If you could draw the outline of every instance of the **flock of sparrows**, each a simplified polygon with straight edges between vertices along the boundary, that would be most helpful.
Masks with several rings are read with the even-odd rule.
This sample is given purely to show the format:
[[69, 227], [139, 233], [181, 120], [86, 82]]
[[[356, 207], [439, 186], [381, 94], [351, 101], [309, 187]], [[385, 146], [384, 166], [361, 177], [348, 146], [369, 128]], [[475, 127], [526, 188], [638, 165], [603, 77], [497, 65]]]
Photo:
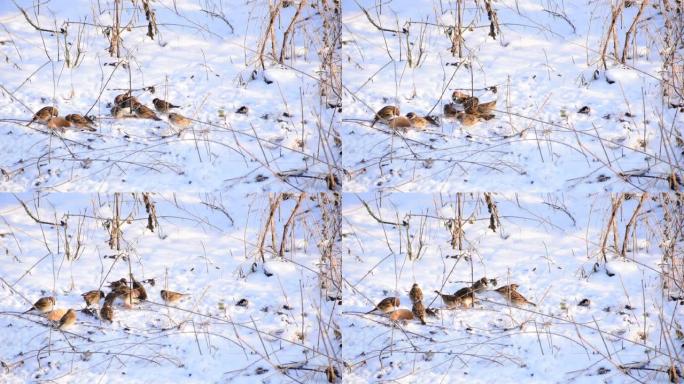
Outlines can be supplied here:
[[[116, 119], [129, 118], [150, 119], [159, 121], [162, 120], [152, 109], [143, 104], [134, 96], [133, 97], [130, 91], [123, 94], [120, 94], [115, 97], [113, 105], [110, 111], [111, 115]], [[172, 112], [170, 110], [181, 107], [159, 98], [153, 98], [153, 104], [157, 112], [167, 115], [169, 123], [176, 128], [184, 129], [189, 127], [192, 122], [190, 119], [178, 113]]]
[[[65, 132], [67, 128], [73, 127], [93, 132], [96, 131], [94, 117], [77, 114], [70, 114], [64, 117], [59, 116], [59, 112], [57, 108], [53, 106], [45, 106], [36, 112], [27, 126], [35, 122], [47, 125], [49, 129], [54, 131]], [[152, 109], [139, 102], [137, 98], [131, 95], [130, 91], [116, 96], [110, 111], [112, 116], [116, 119], [129, 118], [150, 119], [158, 121], [162, 120]], [[178, 113], [171, 112], [172, 109], [180, 107], [164, 100], [155, 97], [153, 104], [157, 112], [167, 114], [169, 123], [176, 128], [183, 129], [187, 128], [191, 125], [192, 121], [188, 118]]]
[[[437, 311], [431, 308], [426, 308], [423, 302], [423, 292], [417, 283], [414, 283], [409, 292], [409, 297], [412, 303], [412, 309], [400, 308], [401, 301], [399, 297], [387, 297], [381, 300], [373, 309], [365, 313], [370, 313], [378, 311], [384, 314], [389, 314], [390, 320], [394, 321], [419, 319], [422, 324], [425, 325], [427, 316], [436, 316]], [[487, 291], [490, 285], [496, 286], [496, 280], [483, 277], [470, 286], [461, 288], [452, 294], [445, 294], [435, 290], [434, 292], [440, 296], [446, 309], [471, 308], [476, 302], [476, 294]], [[500, 294], [511, 304], [517, 306], [530, 305], [535, 306], [537, 305], [526, 299], [523, 295], [518, 292], [519, 284], [510, 284], [493, 290]]]
[[[464, 126], [472, 126], [483, 120], [490, 120], [496, 116], [492, 112], [496, 107], [496, 100], [484, 103], [480, 103], [479, 98], [471, 96], [457, 90], [452, 93], [452, 102], [445, 104], [443, 109], [445, 118], [455, 118], [461, 122]], [[399, 107], [392, 105], [387, 105], [378, 110], [375, 114], [371, 127], [380, 122], [387, 124], [392, 129], [405, 131], [410, 128], [422, 130], [426, 128], [430, 125], [439, 126], [439, 120], [432, 116], [420, 116], [412, 112], [407, 113], [405, 116], [401, 115]]]
[[[115, 316], [114, 307], [115, 302], [119, 299], [123, 301], [123, 307], [129, 309], [140, 302], [148, 299], [147, 293], [142, 282], [139, 282], [131, 276], [130, 282], [123, 278], [119, 280], [109, 283], [110, 292], [106, 294], [101, 290], [91, 290], [81, 295], [87, 306], [79, 311], [94, 315], [98, 313], [92, 308], [99, 306], [100, 300], [104, 299], [103, 305], [99, 308], [99, 318], [104, 321], [112, 322]], [[76, 323], [77, 317], [76, 309], [68, 308], [70, 309], [55, 308], [56, 302], [56, 298], [52, 296], [48, 296], [39, 298], [25, 313], [36, 312], [44, 315], [60, 330], [68, 329]], [[160, 290], [160, 296], [167, 305], [172, 305], [177, 303], [184, 297], [190, 295], [168, 290]], [[154, 286], [154, 279], [147, 281]]]

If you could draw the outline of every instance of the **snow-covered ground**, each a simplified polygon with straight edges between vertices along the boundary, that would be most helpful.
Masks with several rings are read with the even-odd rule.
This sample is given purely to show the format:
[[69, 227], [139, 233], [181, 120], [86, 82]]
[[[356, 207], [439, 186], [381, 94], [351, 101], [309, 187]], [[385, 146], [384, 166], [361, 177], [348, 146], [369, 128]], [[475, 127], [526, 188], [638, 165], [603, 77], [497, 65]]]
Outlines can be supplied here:
[[[303, 7], [283, 46], [284, 36], [301, 2], [291, 2], [282, 6], [273, 27], [276, 42], [266, 41], [264, 71], [259, 62], [259, 43], [268, 30], [270, 2], [265, 0], [222, 1], [218, 0], [163, 0], [148, 2], [155, 13], [158, 30], [151, 40], [141, 2], [122, 1], [120, 58], [112, 57], [108, 51], [114, 16], [114, 1], [70, 0], [0, 2], [0, 86], [0, 167], [2, 171], [0, 190], [20, 192], [29, 189], [88, 192], [167, 190], [199, 191], [232, 190], [248, 192], [300, 189], [327, 190], [326, 175], [336, 171], [340, 148], [332, 123], [339, 101], [328, 85], [335, 80], [321, 58], [335, 51], [323, 44], [335, 34], [332, 3], [326, 9], [318, 3]], [[140, 101], [151, 108], [153, 98], [162, 98], [182, 107], [176, 111], [194, 120], [191, 126], [178, 136], [164, 115], [161, 121], [111, 118], [110, 109], [114, 97], [131, 88]], [[42, 125], [25, 126], [35, 111], [49, 104], [57, 107], [61, 116], [73, 113], [97, 116], [97, 133], [70, 130], [62, 136], [50, 135]], [[26, 17], [39, 28], [67, 33], [39, 32], [27, 22]], [[244, 105], [249, 109], [247, 114], [236, 113]], [[283, 48], [283, 64], [275, 64]]]
[[[303, 199], [285, 241], [284, 258], [273, 257], [270, 232], [265, 243], [266, 263], [255, 263], [259, 236], [269, 216], [269, 195], [150, 194], [158, 221], [151, 233], [141, 195], [122, 194], [120, 208], [122, 223], [121, 251], [112, 250], [108, 244], [115, 210], [115, 195], [47, 194], [0, 195], [0, 242], [3, 258], [0, 270], [0, 331], [2, 341], [0, 383], [46, 382], [81, 383], [221, 382], [232, 383], [327, 382], [325, 370], [329, 365], [341, 372], [341, 336], [336, 324], [339, 296], [340, 260], [322, 257], [322, 250], [335, 241], [322, 238], [323, 218], [335, 204], [331, 195], [310, 195]], [[56, 308], [84, 309], [81, 293], [102, 287], [108, 293], [107, 283], [127, 276], [131, 271], [138, 280], [155, 279], [156, 285], [144, 284], [150, 299], [128, 310], [117, 301], [113, 325], [79, 311], [76, 326], [63, 332], [51, 327], [42, 316], [21, 313], [41, 296], [56, 296]], [[284, 228], [298, 198], [290, 194], [275, 213], [276, 251]], [[162, 288], [192, 295], [175, 306], [164, 306], [159, 295]], [[35, 218], [47, 222], [67, 222], [66, 228], [34, 222], [17, 200], [22, 199]], [[236, 305], [245, 298], [247, 306]]]
[[[382, 1], [345, 1], [343, 19], [344, 106], [343, 141], [344, 145], [345, 191], [359, 192], [382, 188], [398, 191], [434, 192], [501, 190], [598, 192], [641, 189], [668, 190], [666, 178], [672, 167], [680, 171], [682, 115], [677, 108], [669, 108], [660, 85], [664, 35], [662, 2], [650, 2], [645, 8], [636, 29], [636, 48], [629, 46], [624, 66], [612, 60], [613, 38], [609, 42], [607, 72], [600, 63], [601, 44], [610, 26], [612, 1], [498, 0], [491, 3], [498, 16], [500, 32], [492, 39], [484, 1], [463, 1], [463, 58], [451, 54], [450, 47], [458, 14], [455, 1], [423, 0]], [[454, 90], [473, 93], [483, 102], [497, 100], [495, 119], [465, 128], [455, 119], [442, 119], [442, 125], [423, 132], [412, 130], [405, 134], [392, 134], [386, 125], [369, 126], [374, 113], [384, 105], [397, 105], [403, 113], [440, 115]], [[635, 1], [621, 13], [617, 25], [619, 57], [622, 53], [625, 36], [642, 2]], [[578, 112], [587, 105], [589, 114]]]
[[[625, 259], [615, 255], [612, 231], [607, 242], [607, 264], [600, 259], [600, 238], [609, 221], [612, 200], [609, 194], [577, 195], [492, 194], [500, 219], [495, 232], [490, 229], [490, 216], [482, 194], [462, 194], [463, 239], [462, 250], [451, 245], [458, 196], [398, 193], [376, 194], [345, 195], [343, 214], [344, 283], [341, 327], [344, 335], [345, 383], [364, 383], [370, 381], [412, 383], [595, 383], [668, 382], [669, 356], [681, 356], [682, 336], [679, 327], [684, 320], [678, 301], [667, 300], [673, 291], [663, 291], [661, 244], [663, 219], [662, 196], [645, 199], [637, 217], [636, 237], [628, 236]], [[442, 303], [433, 290], [451, 293], [484, 276], [498, 281], [489, 291], [477, 295], [479, 302], [471, 309], [442, 310], [438, 318], [429, 318], [424, 326], [415, 320], [392, 328], [389, 319], [376, 314], [364, 314], [385, 296], [399, 296], [404, 308], [411, 308], [408, 292], [415, 281], [423, 288], [425, 306], [440, 308]], [[520, 284], [519, 292], [538, 306], [512, 307], [493, 289], [509, 283]], [[637, 195], [624, 202], [617, 215], [618, 249], [622, 247], [625, 228], [640, 199]], [[365, 201], [375, 217], [371, 216], [361, 201]], [[408, 223], [408, 227], [390, 223]], [[586, 298], [588, 306], [579, 305]]]

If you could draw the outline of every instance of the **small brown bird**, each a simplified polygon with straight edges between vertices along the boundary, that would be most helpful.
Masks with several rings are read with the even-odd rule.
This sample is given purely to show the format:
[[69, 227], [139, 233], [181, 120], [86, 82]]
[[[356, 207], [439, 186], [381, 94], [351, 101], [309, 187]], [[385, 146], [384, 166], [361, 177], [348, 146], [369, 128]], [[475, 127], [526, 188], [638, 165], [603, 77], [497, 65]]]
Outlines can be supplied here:
[[397, 130], [406, 131], [406, 129], [411, 127], [412, 126], [411, 122], [407, 117], [403, 116], [398, 116], [391, 118], [388, 123], [388, 126], [393, 129]]
[[430, 124], [428, 120], [426, 118], [419, 116], [412, 112], [410, 112], [406, 114], [406, 116], [410, 122], [412, 127], [418, 129], [424, 129]]
[[516, 284], [509, 284], [511, 285], [501, 287], [495, 290], [506, 298], [509, 303], [519, 306], [526, 304], [533, 305], [531, 306], [536, 306], [536, 304], [529, 301], [521, 294], [517, 291], [518, 285]]
[[496, 108], [497, 102], [495, 99], [494, 101], [478, 104], [477, 109], [477, 113], [482, 114], [487, 114], [491, 112], [492, 110]]
[[130, 93], [121, 94], [116, 96], [114, 100], [115, 104], [116, 105], [122, 108], [129, 108], [133, 110], [139, 107], [141, 104], [136, 97], [130, 95]]
[[112, 306], [108, 304], [105, 304], [100, 310], [100, 315], [101, 319], [111, 322], [113, 321], [114, 317], [114, 312]]
[[152, 119], [158, 121], [162, 119], [158, 117], [155, 112], [146, 106], [141, 104], [134, 109], [135, 116], [138, 118], [145, 119]]
[[414, 318], [413, 312], [407, 309], [403, 308], [395, 310], [390, 314], [390, 321], [409, 320], [413, 320]]
[[75, 324], [77, 317], [76, 313], [73, 309], [69, 309], [62, 317], [59, 322], [58, 328], [61, 330], [69, 328]]
[[463, 110], [459, 109], [457, 105], [453, 103], [447, 103], [449, 104], [445, 104], [443, 108], [444, 116], [450, 118], [457, 117], [462, 111]]
[[67, 310], [62, 308], [58, 308], [60, 309], [54, 309], [46, 314], [48, 320], [52, 321], [57, 322], [63, 317]]
[[53, 106], [46, 106], [37, 111], [33, 116], [31, 121], [26, 125], [28, 126], [32, 123], [36, 121], [43, 123], [47, 123], [49, 119], [53, 117], [58, 116], [58, 109]]
[[49, 129], [61, 132], [65, 132], [65, 129], [72, 126], [70, 122], [63, 118], [58, 116], [53, 116], [48, 120], [47, 125]]
[[73, 125], [81, 129], [84, 129], [92, 132], [97, 130], [93, 125], [94, 122], [89, 118], [87, 118], [79, 114], [69, 114], [64, 118], [68, 121]]
[[479, 121], [479, 116], [477, 115], [461, 112], [456, 115], [456, 116], [463, 126], [469, 127], [474, 125], [478, 123]]
[[143, 285], [139, 282], [131, 275], [131, 279], [133, 287], [134, 290], [137, 291], [137, 297], [141, 300], [147, 300], [147, 294], [145, 289]]
[[476, 281], [472, 284], [471, 288], [473, 292], [477, 293], [485, 291], [488, 287], [489, 283], [489, 281], [486, 277], [482, 277], [482, 278]]
[[417, 301], [413, 303], [412, 310], [413, 313], [421, 322], [424, 326], [426, 323], [425, 319], [426, 317], [426, 310], [424, 305], [421, 301]]
[[128, 281], [124, 278], [122, 278], [120, 279], [109, 283], [109, 288], [114, 289], [115, 289], [121, 286], [126, 286], [128, 285]]
[[126, 118], [131, 116], [129, 108], [123, 108], [117, 105], [116, 105], [111, 108], [110, 112], [112, 116], [116, 119]]
[[435, 291], [442, 299], [443, 302], [448, 309], [453, 309], [461, 307], [471, 307], [473, 303], [473, 298], [472, 293], [467, 293], [461, 296], [444, 294], [438, 291]]
[[112, 305], [114, 302], [121, 294], [115, 291], [111, 291], [105, 296], [104, 305], [105, 306]]
[[476, 97], [468, 95], [459, 91], [455, 91], [452, 95], [452, 100], [457, 103], [462, 104], [464, 108], [466, 113], [470, 114], [474, 114], [478, 113], [479, 99]]
[[376, 112], [373, 122], [370, 127], [373, 127], [377, 121], [386, 122], [395, 117], [400, 115], [400, 111], [399, 107], [390, 105], [389, 106], [385, 106]]
[[47, 313], [53, 309], [56, 301], [54, 297], [51, 296], [47, 297], [42, 297], [36, 301], [30, 309], [23, 313], [27, 313], [35, 310], [42, 313]]
[[191, 125], [192, 121], [188, 118], [181, 115], [177, 113], [169, 113], [168, 115], [169, 121], [173, 126], [179, 128], [183, 129], [187, 128]]
[[387, 297], [382, 300], [370, 311], [366, 312], [367, 314], [373, 312], [377, 310], [381, 311], [383, 313], [387, 313], [391, 312], [400, 305], [400, 301], [399, 297]]
[[411, 300], [413, 303], [418, 302], [423, 300], [423, 293], [421, 289], [417, 283], [413, 283], [411, 290], [409, 292], [409, 296]]
[[161, 290], [160, 293], [161, 298], [167, 303], [165, 304], [174, 304], [178, 302], [184, 297], [190, 295], [177, 292], [166, 290]]
[[99, 304], [99, 300], [105, 297], [105, 295], [103, 291], [99, 290], [92, 290], [82, 294], [82, 296], [88, 308], [89, 307], [98, 304]]
[[168, 113], [169, 110], [175, 108], [179, 108], [179, 106], [171, 104], [171, 103], [161, 99], [157, 98], [153, 99], [153, 101], [156, 110], [161, 113]]

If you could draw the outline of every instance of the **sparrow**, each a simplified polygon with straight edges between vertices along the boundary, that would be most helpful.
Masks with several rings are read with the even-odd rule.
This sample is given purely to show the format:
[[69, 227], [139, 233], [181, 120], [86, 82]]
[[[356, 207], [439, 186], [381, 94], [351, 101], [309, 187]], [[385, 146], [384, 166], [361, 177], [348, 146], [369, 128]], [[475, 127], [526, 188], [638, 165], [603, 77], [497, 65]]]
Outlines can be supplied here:
[[473, 300], [472, 293], [461, 296], [443, 294], [438, 291], [433, 291], [441, 297], [443, 302], [448, 309], [454, 309], [460, 307], [468, 307], [472, 306]]
[[383, 313], [387, 313], [391, 312], [400, 305], [400, 299], [397, 297], [387, 297], [382, 300], [370, 311], [366, 312], [366, 314], [371, 313], [377, 310], [381, 311]]
[[390, 128], [397, 129], [404, 131], [412, 126], [411, 122], [407, 117], [403, 116], [395, 116], [389, 120], [388, 124]]
[[109, 288], [113, 289], [113, 290], [121, 286], [127, 286], [128, 284], [127, 280], [124, 278], [122, 278], [120, 279], [109, 283]]
[[494, 101], [478, 104], [477, 108], [477, 112], [480, 114], [486, 114], [490, 112], [494, 109], [496, 108], [497, 101], [495, 99]]
[[443, 108], [444, 116], [450, 118], [457, 117], [459, 113], [462, 113], [462, 110], [458, 108], [458, 106], [454, 103], [447, 103], [449, 104], [445, 104]]
[[501, 294], [512, 304], [519, 306], [526, 304], [532, 305], [533, 307], [537, 305], [529, 301], [521, 294], [517, 291], [518, 285], [516, 284], [512, 284], [510, 285], [501, 287], [495, 290]]
[[170, 113], [168, 114], [169, 122], [175, 127], [184, 129], [189, 127], [191, 125], [192, 121], [188, 118], [181, 115], [177, 113]]
[[412, 309], [412, 313], [420, 320], [423, 325], [426, 325], [426, 320], [425, 322], [426, 314], [426, 310], [424, 305], [421, 301], [417, 301], [413, 303]]
[[98, 304], [99, 304], [99, 300], [105, 297], [105, 295], [103, 291], [99, 290], [92, 290], [90, 291], [82, 294], [87, 306], [88, 307]]
[[412, 127], [415, 128], [420, 129], [424, 129], [428, 126], [429, 122], [426, 118], [419, 116], [412, 112], [410, 112], [406, 114], [406, 116], [410, 122]]
[[138, 107], [134, 109], [135, 116], [138, 118], [145, 119], [152, 119], [158, 121], [162, 120], [157, 116], [155, 112], [146, 106], [141, 104], [141, 105], [136, 106]]
[[464, 108], [466, 113], [471, 114], [479, 113], [478, 112], [479, 99], [476, 97], [468, 95], [459, 91], [454, 91], [452, 95], [452, 100], [457, 103], [462, 104]]
[[56, 301], [54, 297], [51, 296], [47, 297], [42, 297], [36, 301], [30, 309], [24, 312], [25, 313], [32, 312], [30, 311], [36, 310], [42, 313], [47, 313], [53, 309]]
[[102, 306], [111, 306], [114, 302], [121, 294], [115, 291], [111, 291], [105, 296], [104, 305]]
[[61, 117], [57, 116], [52, 116], [47, 122], [47, 127], [52, 130], [55, 130], [61, 132], [65, 132], [65, 128], [71, 127], [72, 125], [69, 121]]
[[73, 309], [69, 309], [62, 317], [59, 321], [58, 329], [62, 330], [70, 327], [74, 325], [76, 321], [77, 317], [76, 313]]
[[455, 292], [454, 295], [455, 296], [461, 301], [461, 304], [465, 307], [472, 307], [475, 301], [474, 292], [472, 288], [473, 287], [464, 287]]
[[111, 322], [113, 321], [114, 316], [114, 312], [112, 306], [109, 304], [105, 304], [100, 310], [100, 315], [101, 319]]
[[127, 117], [131, 117], [130, 110], [129, 108], [123, 108], [117, 105], [116, 105], [111, 108], [110, 112], [112, 116], [116, 119], [126, 118]]
[[156, 110], [161, 113], [168, 113], [169, 110], [173, 108], [179, 108], [179, 106], [171, 104], [171, 103], [161, 99], [157, 98], [155, 98], [154, 100], [153, 98], [153, 103]]
[[122, 108], [129, 108], [132, 110], [138, 108], [141, 104], [136, 97], [133, 96], [128, 92], [124, 94], [117, 95], [114, 100], [115, 104], [116, 105]]
[[43, 123], [47, 123], [50, 118], [58, 115], [58, 109], [53, 106], [46, 106], [37, 111], [33, 116], [31, 121], [27, 125], [27, 126], [36, 121]]
[[472, 291], [477, 293], [482, 292], [486, 290], [489, 284], [489, 280], [485, 277], [482, 277], [482, 278], [474, 282], [471, 287]]
[[409, 293], [410, 298], [413, 303], [418, 302], [423, 300], [423, 293], [418, 284], [414, 283]]
[[459, 120], [463, 126], [469, 127], [474, 125], [478, 123], [479, 121], [479, 116], [477, 115], [461, 112], [459, 112], [456, 116], [457, 120]]
[[97, 130], [93, 126], [93, 121], [89, 118], [83, 116], [79, 114], [69, 114], [64, 118], [68, 121], [73, 125], [79, 128], [87, 130], [92, 132]]
[[47, 319], [51, 321], [57, 322], [63, 317], [66, 312], [66, 310], [62, 308], [58, 309], [54, 309], [51, 311], [47, 312]]
[[131, 277], [133, 288], [137, 293], [137, 297], [141, 300], [147, 300], [147, 294], [145, 289], [143, 285], [139, 282], [131, 275]]
[[407, 320], [413, 320], [414, 318], [413, 312], [407, 309], [402, 308], [392, 311], [390, 315], [390, 320], [392, 321]]
[[389, 106], [385, 106], [376, 112], [373, 122], [370, 127], [373, 127], [377, 121], [386, 122], [392, 118], [400, 115], [399, 107], [395, 106], [387, 105]]
[[190, 295], [167, 290], [161, 290], [160, 293], [161, 298], [167, 303], [165, 304], [174, 304], [178, 302], [184, 297]]

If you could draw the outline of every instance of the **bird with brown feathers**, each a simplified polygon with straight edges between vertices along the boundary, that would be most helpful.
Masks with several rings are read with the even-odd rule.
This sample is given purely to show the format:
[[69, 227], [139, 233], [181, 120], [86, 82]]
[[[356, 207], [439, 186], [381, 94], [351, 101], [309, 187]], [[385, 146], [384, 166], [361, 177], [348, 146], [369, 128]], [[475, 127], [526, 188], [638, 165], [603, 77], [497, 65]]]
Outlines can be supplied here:
[[453, 309], [461, 307], [465, 307], [467, 308], [473, 306], [474, 298], [471, 291], [470, 293], [466, 292], [459, 295], [454, 295], [444, 294], [436, 290], [435, 292], [441, 297], [444, 304], [448, 309]]
[[148, 297], [145, 289], [143, 285], [139, 282], [131, 275], [131, 278], [133, 289], [137, 291], [137, 297], [141, 300], [147, 300]]
[[482, 278], [474, 282], [471, 287], [471, 290], [476, 293], [479, 293], [484, 291], [488, 289], [489, 281], [486, 277], [482, 277]]
[[56, 302], [55, 297], [51, 296], [47, 297], [42, 297], [37, 300], [30, 309], [29, 309], [23, 313], [27, 313], [35, 310], [41, 313], [46, 313], [50, 311], [54, 308], [55, 302]]
[[174, 127], [184, 129], [189, 127], [192, 123], [192, 121], [188, 118], [180, 114], [176, 113], [169, 113], [168, 116], [169, 121]]
[[37, 121], [38, 122], [46, 124], [50, 118], [58, 116], [58, 109], [53, 106], [44, 106], [34, 114], [31, 120], [27, 125], [28, 127], [32, 123]]
[[415, 112], [410, 112], [406, 114], [406, 116], [411, 124], [411, 128], [421, 129], [421, 130], [426, 128], [430, 124], [429, 120], [424, 117], [419, 116], [414, 113]]
[[67, 329], [74, 325], [77, 319], [77, 317], [76, 313], [73, 309], [69, 309], [62, 317], [59, 322], [58, 329], [62, 330]]
[[136, 97], [131, 95], [129, 92], [123, 94], [117, 95], [114, 100], [115, 105], [124, 108], [129, 108], [133, 110], [139, 107], [141, 104]]
[[426, 314], [426, 310], [424, 305], [421, 301], [417, 301], [413, 303], [412, 310], [413, 314], [420, 320], [423, 325], [426, 325], [426, 320], [425, 322]]
[[185, 297], [190, 295], [189, 294], [185, 294], [168, 290], [160, 290], [160, 295], [162, 299], [167, 304], [173, 304], [177, 303]]
[[528, 300], [521, 294], [517, 290], [519, 286], [516, 284], [511, 284], [506, 286], [503, 286], [495, 290], [495, 291], [504, 296], [509, 303], [519, 306], [526, 304], [533, 305], [531, 306], [536, 306], [536, 304]]
[[66, 131], [66, 127], [67, 129], [73, 125], [67, 120], [61, 117], [57, 116], [52, 116], [47, 122], [47, 126], [50, 130], [62, 132], [62, 133]]
[[371, 310], [365, 313], [367, 314], [371, 313], [377, 310], [383, 313], [387, 313], [391, 312], [396, 309], [400, 305], [400, 301], [399, 297], [387, 297], [382, 300]]
[[134, 113], [137, 118], [146, 119], [150, 119], [158, 121], [162, 120], [156, 114], [153, 110], [146, 106], [141, 104], [134, 109]]
[[90, 119], [79, 114], [70, 114], [65, 117], [65, 119], [78, 128], [86, 130], [93, 132], [97, 130], [93, 127], [94, 122]]
[[403, 320], [401, 321], [413, 320], [414, 316], [413, 312], [407, 309], [403, 308], [399, 309], [397, 309], [391, 312], [390, 315], [390, 320], [393, 321], [398, 321]]
[[82, 294], [82, 298], [83, 297], [87, 307], [93, 306], [94, 305], [99, 304], [100, 299], [104, 298], [105, 296], [104, 292], [100, 290], [92, 290]]
[[400, 115], [400, 109], [396, 106], [389, 105], [383, 107], [375, 113], [374, 119], [371, 125], [372, 128], [376, 122], [380, 121], [386, 123], [393, 118]]
[[106, 321], [112, 322], [114, 318], [114, 311], [111, 304], [105, 304], [100, 310], [100, 318]]
[[179, 106], [171, 104], [170, 102], [158, 98], [154, 98], [153, 100], [153, 104], [156, 110], [161, 113], [168, 113], [170, 109], [176, 108], [180, 108]]
[[423, 293], [421, 289], [417, 283], [413, 283], [411, 290], [409, 292], [409, 297], [413, 303], [424, 300], [423, 299]]
[[411, 122], [407, 117], [403, 116], [396, 116], [392, 118], [391, 118], [388, 123], [387, 123], [390, 128], [397, 130], [405, 131], [412, 126]]

